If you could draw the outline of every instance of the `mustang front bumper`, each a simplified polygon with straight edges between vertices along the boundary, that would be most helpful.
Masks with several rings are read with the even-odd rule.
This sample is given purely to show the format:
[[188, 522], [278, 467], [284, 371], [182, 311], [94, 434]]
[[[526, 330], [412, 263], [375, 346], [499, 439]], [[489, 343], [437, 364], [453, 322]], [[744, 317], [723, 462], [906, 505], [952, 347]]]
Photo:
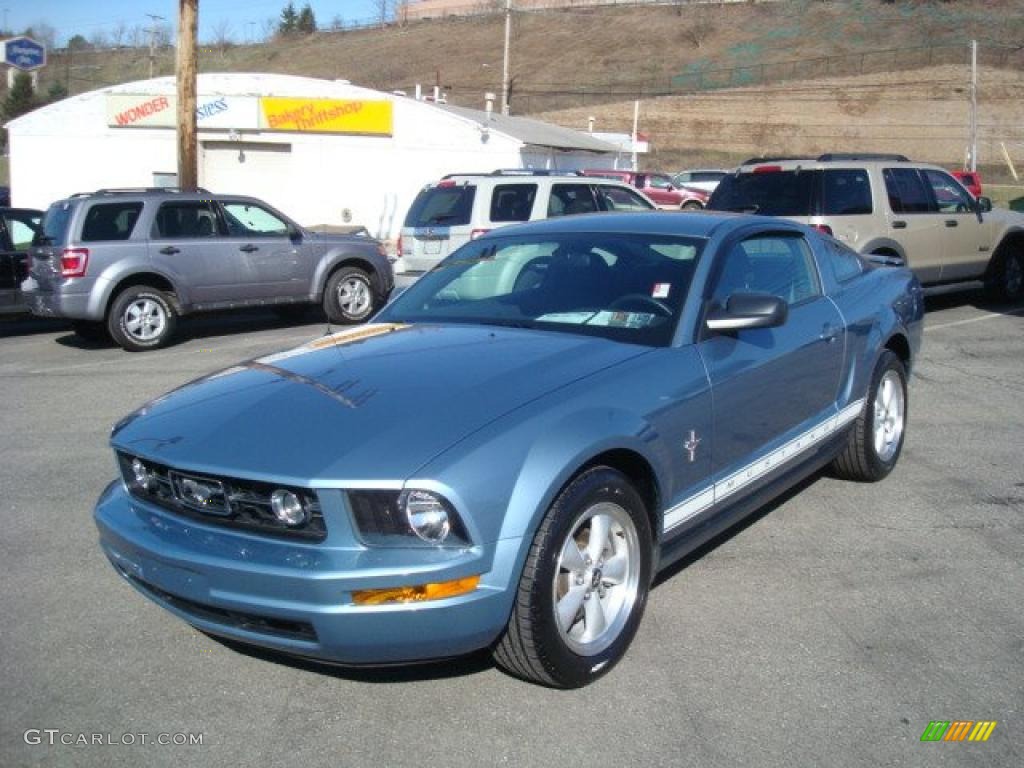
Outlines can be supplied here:
[[[329, 522], [326, 542], [313, 544], [244, 533], [183, 518], [130, 496], [117, 480], [103, 492], [94, 511], [102, 548], [118, 572], [142, 593], [196, 627], [210, 633], [288, 653], [346, 664], [383, 664], [439, 658], [471, 652], [493, 642], [505, 626], [511, 611], [520, 539], [503, 540], [489, 546], [458, 549], [432, 548], [367, 548]], [[480, 586], [468, 594], [438, 600], [378, 605], [354, 605], [352, 591], [447, 581], [481, 574]]]

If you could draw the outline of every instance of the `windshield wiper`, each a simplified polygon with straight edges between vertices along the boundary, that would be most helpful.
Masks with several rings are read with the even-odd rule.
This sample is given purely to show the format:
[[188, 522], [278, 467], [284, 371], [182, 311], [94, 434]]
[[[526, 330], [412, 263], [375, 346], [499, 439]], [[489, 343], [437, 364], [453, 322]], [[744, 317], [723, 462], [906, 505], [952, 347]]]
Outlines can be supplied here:
[[453, 214], [439, 214], [426, 220], [425, 224], [435, 224], [450, 220], [457, 218], [457, 215]]

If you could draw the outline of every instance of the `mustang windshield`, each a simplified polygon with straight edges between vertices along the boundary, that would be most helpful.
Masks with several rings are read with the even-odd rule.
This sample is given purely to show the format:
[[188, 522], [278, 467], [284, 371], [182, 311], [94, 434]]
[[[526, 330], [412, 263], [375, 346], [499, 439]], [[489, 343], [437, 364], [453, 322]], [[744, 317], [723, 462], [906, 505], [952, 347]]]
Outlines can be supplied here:
[[416, 282], [377, 318], [382, 321], [420, 323], [466, 323], [511, 326], [601, 336], [614, 340], [651, 346], [669, 345], [705, 240], [696, 238], [638, 234], [578, 233], [562, 235], [487, 237], [465, 245]]

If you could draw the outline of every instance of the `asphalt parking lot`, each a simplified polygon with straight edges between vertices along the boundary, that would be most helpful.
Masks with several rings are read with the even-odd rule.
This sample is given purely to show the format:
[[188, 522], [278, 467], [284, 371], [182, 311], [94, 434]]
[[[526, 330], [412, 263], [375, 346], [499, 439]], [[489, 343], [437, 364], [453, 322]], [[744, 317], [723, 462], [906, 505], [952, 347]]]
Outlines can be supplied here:
[[[62, 324], [0, 319], [0, 546], [4, 578], [0, 601], [0, 766], [249, 766], [253, 765], [356, 766], [622, 765], [649, 766], [1011, 766], [1024, 760], [1024, 307], [998, 307], [968, 294], [929, 300], [924, 351], [911, 386], [909, 433], [901, 463], [881, 485], [858, 485], [820, 476], [658, 580], [636, 640], [622, 663], [598, 683], [582, 691], [555, 692], [509, 678], [482, 656], [422, 667], [349, 672], [247, 652], [212, 640], [141, 597], [117, 576], [97, 547], [91, 505], [115, 472], [106, 439], [111, 423], [150, 398], [201, 374], [321, 335], [323, 325], [283, 325], [269, 313], [205, 318], [186, 324], [180, 344], [144, 355], [80, 342]], [[920, 736], [931, 720], [995, 720], [999, 723], [986, 743], [921, 743]], [[202, 745], [153, 745], [159, 734], [201, 735]]]

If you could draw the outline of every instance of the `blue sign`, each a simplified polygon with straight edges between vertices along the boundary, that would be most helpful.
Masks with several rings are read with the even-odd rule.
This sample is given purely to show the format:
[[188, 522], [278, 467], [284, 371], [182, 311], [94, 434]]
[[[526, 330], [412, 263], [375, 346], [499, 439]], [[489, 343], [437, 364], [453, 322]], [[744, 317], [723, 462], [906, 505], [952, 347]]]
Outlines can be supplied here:
[[46, 47], [31, 38], [22, 36], [9, 39], [4, 42], [4, 63], [24, 71], [38, 70], [46, 64]]

